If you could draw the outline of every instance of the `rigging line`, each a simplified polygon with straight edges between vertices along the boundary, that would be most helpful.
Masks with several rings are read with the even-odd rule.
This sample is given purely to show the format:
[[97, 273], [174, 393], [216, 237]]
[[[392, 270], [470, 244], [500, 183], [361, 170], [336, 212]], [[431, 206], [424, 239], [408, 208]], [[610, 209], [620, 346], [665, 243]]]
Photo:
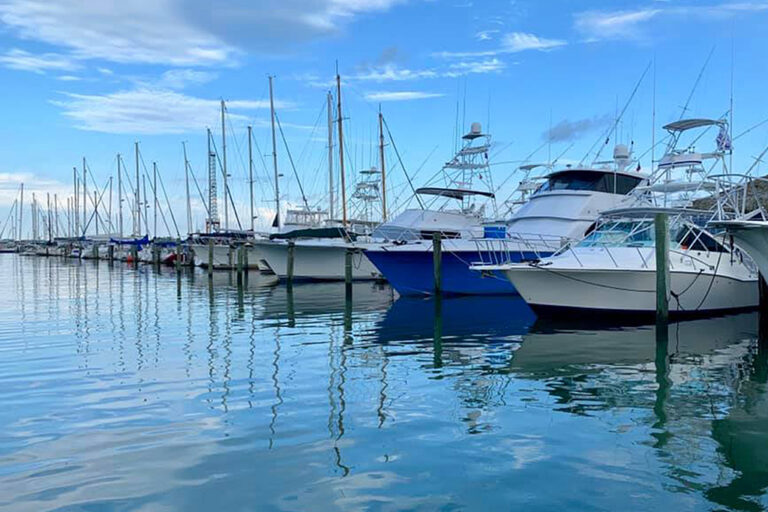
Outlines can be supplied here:
[[[181, 238], [179, 229], [174, 215], [169, 200], [166, 190], [164, 186], [164, 182], [160, 173], [158, 173], [158, 176], [160, 183], [167, 205], [176, 233], [178, 238]], [[169, 231], [170, 233], [170, 228]]]
[[742, 132], [738, 135], [732, 138], [733, 142], [734, 141], [745, 135], [749, 133], [755, 129], [767, 123], [768, 123], [768, 118], [766, 118], [748, 129]]
[[9, 213], [3, 226], [2, 230], [0, 230], [0, 239], [2, 239], [6, 228], [10, 219], [12, 214], [15, 213], [16, 203], [17, 205], [17, 200], [15, 199], [9, 211]]
[[198, 182], [195, 175], [191, 165], [188, 160], [185, 163], [187, 172], [192, 176], [193, 180], [201, 200], [206, 211], [206, 213], [210, 218], [210, 211]]
[[[609, 137], [611, 132], [615, 130], [622, 119], [638, 90], [644, 79], [651, 67], [652, 61], [649, 62], [635, 86], [632, 92], [621, 111], [610, 128], [602, 137]], [[594, 160], [598, 160], [600, 155], [606, 144], [603, 144], [596, 153]], [[578, 165], [582, 165], [584, 161], [589, 155], [589, 153], [583, 158]], [[599, 141], [599, 140], [591, 147], [590, 153]]]
[[[153, 202], [153, 208], [156, 205], [160, 212], [162, 220], [169, 234], [172, 233], [167, 223], [163, 209], [157, 201], [157, 192], [155, 189], [153, 179], [147, 179], [150, 183], [150, 189], [154, 195]], [[148, 233], [149, 231], [148, 219], [149, 215], [149, 204], [148, 199], [145, 195], [144, 201], [145, 223], [145, 227]], [[143, 154], [139, 151], [139, 156], [141, 164], [144, 169], [144, 177], [149, 178], [149, 171], [143, 159]], [[157, 233], [153, 233], [153, 237], [157, 238]]]
[[[92, 183], [94, 187], [97, 191], [100, 189], [94, 178], [89, 164], [86, 162], [85, 166], [87, 170], [87, 174], [91, 179]], [[93, 198], [88, 194], [87, 196], [92, 206], [96, 209], [98, 209], [98, 207], [101, 203], [101, 199], [99, 199], [98, 203], [94, 204]], [[106, 226], [103, 220], [99, 214], [95, 222], [100, 223], [102, 228], [105, 228]], [[111, 218], [109, 223], [110, 231], [114, 231], [114, 226], [112, 225]], [[109, 179], [104, 186], [104, 192], [105, 192], [109, 182]]]
[[406, 169], [402, 161], [402, 159], [396, 145], [389, 128], [385, 117], [382, 117], [383, 123], [393, 148], [398, 159], [412, 191], [420, 206], [423, 210], [425, 208], [423, 203], [420, 197], [416, 194], [416, 190]]
[[701, 69], [700, 70], [684, 106], [680, 116], [678, 120], [682, 120], [687, 111], [691, 101], [707, 67], [713, 54], [715, 49], [715, 45], [713, 45]]
[[283, 142], [293, 171], [299, 187], [304, 205], [307, 210], [311, 209], [310, 208], [305, 195], [304, 190], [293, 160], [292, 155], [289, 148], [278, 116], [275, 111], [275, 116], [281, 137]]
[[[153, 202], [156, 202], [157, 207], [160, 212], [162, 221], [165, 226], [167, 231], [170, 235], [171, 231], [166, 219], [164, 211], [158, 200], [156, 199], [157, 193], [154, 186], [154, 180], [148, 178], [150, 189], [154, 196]], [[154, 233], [154, 238], [157, 238], [157, 233]], [[157, 175], [160, 176], [160, 174], [158, 171]], [[149, 217], [148, 213], [146, 216]]]
[[[226, 185], [225, 190], [225, 202], [229, 198], [238, 227], [239, 230], [242, 230], [242, 226], [239, 217], [231, 192], [230, 187]], [[213, 147], [216, 159], [222, 172], [222, 176], [224, 176], [224, 170], [223, 165], [220, 159], [219, 154], [215, 141], [213, 137], [211, 137], [211, 143]]]
[[[83, 231], [83, 235], [84, 237], [90, 224], [97, 212], [97, 208], [94, 208], [94, 209], [89, 218], [87, 224], [84, 226]], [[101, 194], [98, 198], [96, 204], [101, 204], [101, 201], [106, 191], [106, 187], [105, 186], [103, 190], [102, 188]], [[98, 216], [97, 218], [97, 223], [98, 221]], [[97, 190], [98, 192], [98, 187]]]

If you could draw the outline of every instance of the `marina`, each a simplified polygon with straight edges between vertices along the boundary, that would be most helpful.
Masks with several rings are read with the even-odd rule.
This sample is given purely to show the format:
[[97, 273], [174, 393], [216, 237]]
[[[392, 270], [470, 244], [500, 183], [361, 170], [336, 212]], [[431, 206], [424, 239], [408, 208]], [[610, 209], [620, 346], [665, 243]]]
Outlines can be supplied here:
[[0, 512], [408, 511], [768, 511], [768, 111], [764, 97], [767, 0], [608, 2], [358, 0], [107, 2], [0, 0], [0, 76], [3, 119], [0, 176]]

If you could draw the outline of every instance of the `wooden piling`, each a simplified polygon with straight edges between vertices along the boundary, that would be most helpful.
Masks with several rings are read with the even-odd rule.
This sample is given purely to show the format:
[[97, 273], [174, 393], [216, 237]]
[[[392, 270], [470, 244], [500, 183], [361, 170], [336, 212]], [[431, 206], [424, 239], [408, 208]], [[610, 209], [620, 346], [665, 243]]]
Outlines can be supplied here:
[[666, 324], [669, 319], [669, 248], [670, 244], [669, 235], [669, 226], [667, 214], [662, 213], [657, 213], [654, 220], [655, 228], [656, 279], [656, 316], [657, 324]]
[[108, 252], [108, 260], [111, 262], [115, 261], [114, 260], [114, 245], [109, 244], [107, 252]]
[[345, 252], [345, 292], [347, 297], [351, 297], [352, 291], [352, 284], [353, 270], [352, 261], [353, 249], [348, 247]]
[[207, 269], [209, 278], [212, 278], [214, 259], [214, 244], [213, 239], [209, 239], [208, 256], [208, 264]]
[[182, 258], [181, 245], [182, 244], [178, 243], [175, 248], [175, 258], [174, 262], [176, 271], [180, 273], [181, 267], [181, 260]]
[[295, 242], [292, 240], [288, 241], [287, 254], [287, 281], [290, 286], [293, 282], [294, 276], [295, 246]]
[[442, 285], [442, 239], [440, 233], [433, 233], [432, 237], [433, 249], [433, 259], [434, 281], [434, 291], [436, 295], [441, 293]]

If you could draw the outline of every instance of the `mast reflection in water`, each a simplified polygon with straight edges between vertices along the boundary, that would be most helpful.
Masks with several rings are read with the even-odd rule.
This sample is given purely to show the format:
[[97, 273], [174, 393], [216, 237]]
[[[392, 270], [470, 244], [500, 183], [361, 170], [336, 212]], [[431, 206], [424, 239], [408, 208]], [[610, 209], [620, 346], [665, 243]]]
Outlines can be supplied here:
[[277, 285], [271, 277], [253, 273], [240, 284], [234, 274], [163, 270], [97, 262], [0, 255], [0, 428], [0, 507], [9, 510], [204, 510], [467, 509], [600, 510], [695, 509], [762, 510], [768, 507], [768, 345], [759, 341], [756, 313], [671, 324], [666, 341], [650, 326], [621, 327], [543, 323], [516, 297], [398, 298], [387, 285], [355, 283], [351, 301], [344, 300], [344, 284]]

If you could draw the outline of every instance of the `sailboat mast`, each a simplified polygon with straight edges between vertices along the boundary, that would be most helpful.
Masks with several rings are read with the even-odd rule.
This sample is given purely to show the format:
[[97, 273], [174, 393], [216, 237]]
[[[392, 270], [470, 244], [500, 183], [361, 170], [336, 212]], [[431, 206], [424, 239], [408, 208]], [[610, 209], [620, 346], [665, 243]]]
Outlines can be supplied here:
[[112, 207], [113, 185], [113, 178], [111, 175], [109, 178], [109, 193], [108, 210], [108, 214], [107, 216], [109, 224], [108, 225], [109, 232], [110, 234], [114, 233], [113, 221], [112, 212]]
[[337, 89], [337, 104], [338, 126], [339, 163], [341, 180], [340, 184], [341, 188], [342, 202], [342, 223], [345, 228], [347, 225], [347, 213], [345, 177], [343, 143], [342, 111], [341, 94], [341, 85], [340, 76], [337, 69], [336, 79]]
[[249, 185], [250, 207], [250, 228], [251, 232], [255, 232], [254, 218], [255, 220], [254, 209], [254, 200], [253, 177], [253, 166], [252, 143], [252, 126], [249, 125], [247, 128], [248, 136], [248, 148], [249, 170]]
[[86, 164], [86, 160], [84, 156], [82, 165], [83, 181], [82, 185], [83, 199], [82, 211], [83, 219], [82, 223], [83, 229], [83, 233], [84, 235], [87, 228], [87, 216], [86, 214], [88, 197], [87, 194], [87, 185]]
[[59, 229], [58, 204], [58, 200], [56, 192], [54, 195], [54, 216], [55, 220], [54, 227], [54, 236], [57, 237], [59, 236]]
[[273, 165], [275, 185], [276, 222], [278, 229], [281, 225], [280, 206], [279, 175], [277, 162], [276, 143], [275, 120], [274, 100], [273, 89], [273, 76], [269, 75], [269, 82], [270, 107], [271, 117], [271, 129], [272, 147]]
[[224, 185], [224, 227], [226, 231], [229, 227], [228, 222], [228, 197], [229, 193], [228, 188], [228, 176], [227, 163], [226, 142], [225, 119], [225, 103], [223, 99], [221, 101], [221, 116], [222, 138], [222, 161]]
[[158, 211], [157, 188], [157, 166], [156, 162], [153, 162], [153, 196], [154, 200], [153, 209], [153, 234], [156, 239], [157, 237], [157, 217]]
[[23, 239], [23, 215], [24, 193], [24, 185], [25, 184], [21, 183], [20, 194], [19, 220], [19, 232], [18, 230], [19, 240]]
[[135, 159], [136, 163], [135, 174], [135, 195], [136, 213], [136, 217], [135, 234], [137, 237], [141, 235], [142, 226], [141, 225], [141, 218], [140, 187], [139, 164], [139, 149], [138, 142], [135, 142]]
[[[143, 208], [147, 207], [146, 203], [147, 199], [146, 184], [146, 173], [142, 175], [143, 193], [145, 200], [144, 198], [145, 205], [144, 203]], [[148, 221], [147, 216], [148, 218], [148, 214], [145, 209], [144, 216], [143, 214], [144, 219], [145, 227], [147, 235], [149, 234]]]
[[327, 108], [328, 130], [328, 159], [329, 199], [329, 217], [331, 220], [335, 219], [334, 183], [333, 168], [333, 118], [332, 93], [328, 90], [327, 97]]
[[99, 233], [99, 225], [98, 202], [98, 191], [94, 189], [93, 193], [94, 213], [94, 220], [96, 234], [98, 237]]
[[50, 193], [46, 192], [47, 207], [48, 241], [51, 242], [53, 241], [52, 225], [51, 204], [50, 197]]
[[387, 222], [387, 202], [386, 195], [387, 191], [386, 184], [386, 176], [385, 161], [384, 146], [383, 123], [383, 115], [381, 111], [381, 107], [379, 104], [379, 112], [378, 116], [379, 124], [379, 150], [381, 173], [382, 197], [382, 221]]
[[192, 221], [191, 202], [190, 198], [189, 177], [189, 165], [186, 148], [186, 143], [182, 142], [184, 158], [185, 168], [185, 175], [186, 197], [187, 228], [188, 234], [192, 232]]
[[121, 156], [118, 152], [117, 159], [118, 187], [118, 237], [121, 238], [123, 237], [123, 221], [122, 198], [122, 187], [121, 160]]

